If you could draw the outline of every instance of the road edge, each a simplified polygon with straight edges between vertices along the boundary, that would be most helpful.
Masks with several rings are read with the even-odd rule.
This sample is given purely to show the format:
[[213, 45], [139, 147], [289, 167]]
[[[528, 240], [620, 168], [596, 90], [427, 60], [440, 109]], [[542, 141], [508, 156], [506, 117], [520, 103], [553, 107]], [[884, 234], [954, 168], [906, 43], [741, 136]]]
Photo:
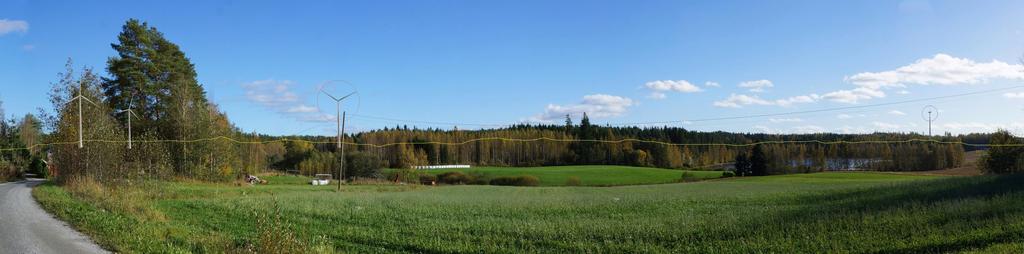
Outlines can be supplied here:
[[44, 212], [47, 216], [60, 223], [60, 226], [70, 230], [72, 234], [86, 241], [85, 245], [90, 245], [95, 248], [104, 253], [116, 253], [109, 250], [104, 246], [95, 241], [91, 235], [85, 233], [79, 228], [73, 224], [63, 219], [47, 209], [37, 198], [35, 192], [38, 186], [53, 182], [49, 179], [41, 178], [26, 178], [18, 181], [18, 182], [34, 180], [39, 180], [40, 182], [30, 187], [29, 195], [32, 201], [38, 208]]

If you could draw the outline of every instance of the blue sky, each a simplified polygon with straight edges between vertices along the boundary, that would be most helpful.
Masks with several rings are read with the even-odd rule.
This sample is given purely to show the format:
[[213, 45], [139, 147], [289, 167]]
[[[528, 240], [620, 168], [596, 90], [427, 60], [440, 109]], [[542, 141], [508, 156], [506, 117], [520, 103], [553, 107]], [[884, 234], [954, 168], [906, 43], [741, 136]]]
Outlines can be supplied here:
[[[209, 95], [242, 130], [273, 134], [331, 134], [333, 106], [318, 107], [316, 87], [329, 80], [346, 80], [359, 90], [358, 103], [351, 103], [349, 125], [358, 131], [404, 124], [411, 126], [451, 128], [456, 122], [463, 130], [513, 122], [562, 122], [561, 115], [588, 112], [596, 123], [618, 123], [678, 121], [670, 124], [694, 129], [776, 133], [815, 132], [928, 131], [919, 114], [923, 105], [934, 104], [943, 112], [934, 131], [957, 133], [1005, 128], [1024, 133], [1024, 88], [941, 100], [811, 114], [696, 122], [683, 120], [789, 112], [893, 102], [1021, 85], [1024, 75], [1019, 59], [1024, 53], [1024, 1], [390, 1], [186, 1], [182, 3], [134, 1], [61, 2], [13, 0], [0, 4], [0, 96], [8, 115], [22, 115], [47, 106], [46, 92], [69, 56], [77, 67], [90, 66], [102, 71], [121, 26], [127, 18], [138, 18], [158, 28], [190, 56]], [[348, 88], [337, 81], [328, 87]]]

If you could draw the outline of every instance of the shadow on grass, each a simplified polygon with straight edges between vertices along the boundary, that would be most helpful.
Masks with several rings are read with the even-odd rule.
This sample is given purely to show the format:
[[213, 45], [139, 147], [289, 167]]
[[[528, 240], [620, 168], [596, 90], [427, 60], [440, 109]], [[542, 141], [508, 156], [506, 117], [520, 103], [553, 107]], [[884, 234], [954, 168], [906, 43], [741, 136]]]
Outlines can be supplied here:
[[[996, 244], [1024, 241], [1024, 233], [1020, 225], [1007, 225], [1003, 219], [1024, 217], [1024, 175], [1005, 175], [997, 176], [956, 177], [917, 181], [843, 191], [830, 191], [817, 194], [794, 197], [790, 200], [795, 208], [782, 210], [764, 217], [747, 221], [749, 228], [767, 228], [781, 233], [800, 228], [827, 225], [832, 222], [838, 223], [832, 230], [844, 230], [839, 224], [855, 232], [876, 235], [856, 236], [877, 241], [860, 242], [839, 242], [838, 248], [851, 247], [841, 251], [864, 253], [939, 253], [981, 249]], [[922, 225], [933, 232], [916, 232], [912, 230]], [[737, 237], [743, 237], [743, 232], [723, 232]], [[947, 229], [957, 229], [936, 234]], [[842, 241], [849, 239], [835, 239]]]

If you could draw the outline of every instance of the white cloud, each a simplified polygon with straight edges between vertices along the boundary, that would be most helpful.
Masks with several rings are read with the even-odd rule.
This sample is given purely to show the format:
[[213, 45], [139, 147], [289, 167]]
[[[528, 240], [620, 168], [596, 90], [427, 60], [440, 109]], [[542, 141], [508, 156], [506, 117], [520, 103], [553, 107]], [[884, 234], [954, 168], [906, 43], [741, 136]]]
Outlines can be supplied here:
[[839, 128], [838, 132], [844, 134], [869, 133], [870, 132], [869, 130], [863, 127], [856, 127], [847, 125], [840, 128]]
[[763, 133], [770, 134], [774, 133], [778, 133], [781, 131], [762, 125], [756, 125], [752, 127], [752, 128], [758, 132]]
[[804, 133], [808, 134], [817, 133], [822, 133], [826, 132], [825, 128], [815, 125], [806, 125], [802, 126], [796, 126], [792, 128], [793, 132], [796, 133]]
[[865, 100], [875, 98], [880, 98], [885, 97], [885, 93], [883, 91], [866, 87], [860, 87], [850, 90], [840, 90], [832, 92], [827, 93], [821, 96], [825, 99], [836, 102], [845, 103], [856, 103], [861, 100]]
[[327, 122], [335, 120], [335, 116], [329, 114], [325, 114], [315, 107], [309, 105], [302, 101], [299, 95], [293, 92], [294, 82], [287, 80], [260, 80], [242, 84], [247, 99], [252, 102], [286, 116], [303, 121], [314, 122]]
[[706, 87], [720, 87], [720, 84], [718, 82], [712, 81], [708, 81], [704, 83], [705, 88]]
[[768, 88], [774, 87], [774, 84], [770, 80], [766, 80], [762, 79], [763, 80], [758, 80], [741, 82], [738, 86], [742, 88], [747, 88], [751, 92], [764, 92]]
[[763, 99], [756, 95], [732, 94], [726, 100], [716, 101], [712, 104], [717, 107], [739, 108], [750, 105], [762, 105], [767, 106], [771, 105], [778, 106], [790, 106], [794, 104], [805, 103], [812, 103], [822, 98], [816, 94], [796, 96], [782, 99], [770, 100]]
[[22, 50], [26, 51], [30, 51], [35, 49], [35, 45], [31, 44], [26, 44], [22, 46]]
[[[1019, 122], [1003, 123], [992, 123], [970, 122], [952, 122], [939, 125], [938, 127], [942, 129], [942, 132], [961, 133], [993, 132], [1000, 129], [1008, 130], [1016, 134], [1024, 133], [1024, 123]], [[935, 133], [940, 133], [937, 129], [936, 127]]]
[[[969, 59], [953, 57], [945, 54], [938, 54], [931, 58], [920, 59], [913, 63], [890, 71], [876, 72], [865, 72], [846, 77], [843, 80], [856, 86], [856, 88], [839, 90], [826, 93], [820, 96], [821, 99], [842, 103], [854, 104], [864, 100], [887, 97], [884, 89], [902, 87], [909, 85], [953, 85], [986, 83], [990, 80], [999, 79], [1024, 79], [1024, 65], [1010, 64], [996, 60], [985, 63], [980, 63]], [[899, 90], [898, 94], [910, 94], [908, 90]], [[1012, 98], [1019, 94], [1004, 94], [1004, 96]], [[1020, 93], [1020, 97], [1024, 99], [1024, 93]], [[818, 98], [811, 94], [815, 102]]]
[[[854, 85], [854, 88], [831, 91], [820, 95], [816, 94], [801, 95], [782, 99], [771, 100], [749, 95], [732, 95], [727, 99], [715, 102], [713, 106], [738, 108], [748, 105], [766, 105], [787, 106], [798, 103], [813, 103], [823, 100], [841, 103], [855, 104], [865, 100], [887, 97], [886, 89], [905, 87], [909, 85], [952, 85], [985, 83], [997, 79], [1003, 79], [1024, 80], [1024, 65], [1010, 64], [996, 60], [980, 63], [969, 59], [953, 57], [945, 54], [937, 54], [931, 58], [920, 59], [913, 63], [890, 71], [874, 72], [865, 72], [845, 77], [845, 81]], [[768, 80], [743, 81], [738, 87], [747, 88], [752, 92], [762, 92], [766, 89], [774, 86], [772, 82]], [[1008, 93], [1003, 96], [1010, 98], [1024, 98], [1024, 93]], [[905, 89], [895, 92], [902, 95], [911, 93]]]
[[648, 98], [655, 99], [663, 99], [667, 98], [667, 95], [665, 93], [657, 92], [652, 92], [648, 97]]
[[796, 122], [801, 122], [804, 120], [800, 118], [772, 118], [768, 120], [770, 121], [769, 122], [773, 123], [777, 123]]
[[897, 124], [888, 123], [884, 122], [879, 122], [877, 121], [872, 123], [873, 126], [878, 129], [886, 131], [896, 131], [901, 129], [902, 127], [901, 125]]
[[891, 110], [893, 111], [889, 111], [888, 114], [902, 116], [906, 115], [907, 114], [903, 112], [898, 110]]
[[662, 99], [666, 97], [665, 92], [673, 91], [677, 92], [686, 93], [691, 93], [700, 92], [703, 90], [701, 88], [685, 80], [660, 80], [656, 81], [647, 82], [645, 85], [646, 88], [652, 91], [650, 98], [658, 99]]
[[760, 98], [756, 96], [750, 96], [742, 94], [731, 94], [729, 98], [721, 101], [717, 101], [713, 103], [714, 106], [719, 107], [740, 108], [744, 105], [772, 105], [771, 102]]
[[246, 98], [263, 106], [279, 106], [292, 103], [297, 102], [299, 98], [296, 94], [290, 91], [290, 87], [294, 86], [294, 82], [286, 80], [281, 81], [273, 80], [260, 80], [247, 83], [242, 85], [246, 92]]
[[316, 108], [311, 106], [303, 105], [297, 105], [295, 106], [289, 107], [286, 111], [286, 112], [291, 113], [311, 113], [316, 112], [319, 110]]
[[529, 118], [533, 121], [546, 122], [564, 118], [565, 114], [573, 115], [578, 117], [584, 113], [593, 118], [603, 118], [620, 116], [628, 111], [628, 108], [635, 105], [632, 99], [624, 97], [602, 94], [585, 95], [579, 104], [563, 105], [549, 104], [541, 114]]
[[1007, 98], [1015, 99], [1024, 98], [1024, 92], [1020, 92], [1018, 93], [1004, 93], [1003, 96]]
[[791, 97], [788, 98], [775, 100], [775, 105], [782, 106], [789, 106], [793, 104], [804, 103], [811, 103], [815, 102], [821, 98], [816, 94], [812, 94], [810, 95], [803, 95]]
[[864, 114], [857, 114], [853, 115], [847, 114], [840, 114], [836, 116], [839, 119], [843, 119], [843, 120], [847, 119], [858, 118], [866, 117], [866, 115]]
[[16, 20], [0, 19], [0, 36], [10, 33], [19, 32], [23, 33], [28, 31], [29, 27], [28, 22], [21, 20]]
[[1024, 79], [1024, 66], [1016, 64], [1010, 64], [996, 60], [982, 64], [966, 58], [958, 58], [941, 53], [929, 58], [920, 59], [909, 65], [903, 66], [891, 71], [859, 73], [845, 78], [846, 81], [858, 86], [876, 89], [886, 87], [901, 87], [909, 84], [922, 85], [953, 85], [985, 83], [993, 79]]

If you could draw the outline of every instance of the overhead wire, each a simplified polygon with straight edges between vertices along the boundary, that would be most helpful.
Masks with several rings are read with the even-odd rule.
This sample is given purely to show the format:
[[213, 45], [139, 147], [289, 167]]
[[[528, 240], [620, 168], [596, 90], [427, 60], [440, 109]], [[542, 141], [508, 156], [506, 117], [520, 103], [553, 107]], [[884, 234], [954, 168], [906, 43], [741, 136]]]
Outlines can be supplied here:
[[[742, 143], [678, 143], [630, 138], [614, 140], [588, 139], [565, 139], [544, 137], [523, 139], [519, 138], [485, 137], [455, 142], [426, 141], [418, 142], [397, 142], [378, 144], [350, 142], [346, 141], [341, 144], [379, 148], [402, 145], [434, 145], [459, 146], [484, 141], [521, 142], [536, 142], [540, 141], [561, 142], [578, 142], [615, 144], [629, 142], [654, 144], [670, 146], [713, 146], [736, 147], [747, 147], [759, 145], [782, 144], [815, 144], [822, 145], [861, 144], [888, 144], [911, 143], [928, 143], [959, 145], [975, 147], [1024, 147], [1024, 144], [978, 144], [959, 141], [947, 141], [918, 138], [902, 140], [871, 140], [857, 141], [837, 140], [833, 141], [813, 140], [783, 140]], [[188, 143], [209, 142], [221, 140], [239, 144], [263, 144], [281, 142], [299, 142], [313, 144], [336, 144], [336, 141], [321, 141], [285, 138], [280, 139], [257, 141], [243, 141], [224, 136], [187, 140], [136, 140], [135, 143]], [[78, 144], [76, 142], [56, 142], [36, 144], [26, 147], [0, 148], [0, 151], [7, 151], [28, 150], [43, 146], [66, 145]], [[126, 143], [129, 141], [123, 140], [85, 139], [84, 143]]]

